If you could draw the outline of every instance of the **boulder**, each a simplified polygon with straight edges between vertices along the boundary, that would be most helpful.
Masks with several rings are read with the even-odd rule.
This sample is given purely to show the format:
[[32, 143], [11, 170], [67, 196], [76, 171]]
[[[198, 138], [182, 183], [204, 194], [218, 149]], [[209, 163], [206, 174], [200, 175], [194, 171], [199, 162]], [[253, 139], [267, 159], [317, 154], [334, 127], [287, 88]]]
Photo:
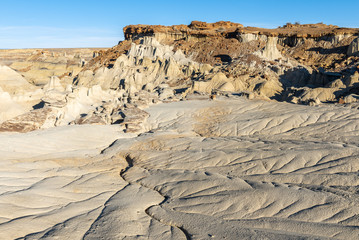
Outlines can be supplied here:
[[56, 107], [60, 108], [65, 106], [67, 101], [66, 100], [66, 94], [63, 93], [56, 90], [50, 90], [46, 92], [44, 97], [40, 99], [48, 106]]
[[83, 116], [81, 116], [72, 122], [75, 124], [84, 125], [82, 124], [99, 125], [105, 125], [107, 124], [105, 120], [101, 116], [93, 114], [87, 114]]
[[142, 125], [145, 120], [149, 117], [149, 114], [145, 111], [131, 105], [127, 105], [127, 108], [126, 108], [120, 112], [121, 116], [123, 116], [123, 120], [121, 124], [125, 126], [125, 132], [136, 132], [140, 131], [143, 127]]
[[351, 87], [355, 84], [359, 82], [359, 73], [356, 71], [354, 74], [346, 78], [345, 83], [345, 84], [347, 87]]
[[46, 108], [37, 109], [8, 120], [0, 124], [0, 132], [28, 132], [36, 130], [42, 128], [48, 121], [55, 122], [57, 117], [53, 114], [53, 110], [48, 107], [44, 107]]
[[325, 87], [332, 88], [337, 88], [337, 89], [341, 88], [345, 88], [345, 85], [341, 79], [337, 79], [327, 84]]
[[174, 91], [172, 89], [168, 87], [169, 88], [161, 88], [158, 90], [159, 94], [159, 98], [160, 100], [164, 100], [169, 99], [174, 97]]
[[359, 98], [359, 95], [353, 94], [351, 94], [349, 95], [345, 97], [344, 97], [343, 101], [344, 99], [344, 103], [351, 103], [358, 102]]
[[335, 101], [336, 99], [336, 97], [334, 93], [335, 92], [338, 90], [334, 88], [316, 88], [312, 89], [310, 88], [306, 88], [306, 91], [305, 89], [300, 97], [299, 97], [301, 102], [309, 102], [313, 100], [316, 102], [317, 100], [315, 99], [317, 99], [321, 102]]

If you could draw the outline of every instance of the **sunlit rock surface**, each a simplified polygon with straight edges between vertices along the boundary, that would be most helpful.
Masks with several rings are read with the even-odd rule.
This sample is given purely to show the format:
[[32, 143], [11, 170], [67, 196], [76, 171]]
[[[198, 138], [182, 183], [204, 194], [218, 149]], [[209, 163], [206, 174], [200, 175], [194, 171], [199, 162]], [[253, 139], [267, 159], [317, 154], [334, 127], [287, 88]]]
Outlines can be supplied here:
[[103, 237], [109, 239], [154, 239], [207, 239], [211, 238], [300, 239], [354, 239], [358, 237], [358, 208], [356, 202], [359, 166], [356, 159], [358, 153], [358, 110], [335, 105], [316, 107], [234, 98], [219, 97], [215, 101], [205, 100], [195, 100], [156, 105], [146, 109], [150, 116], [144, 123], [145, 132], [139, 136], [122, 133], [113, 126], [71, 126], [32, 132], [24, 135], [12, 134], [1, 135], [0, 141], [2, 152], [0, 187], [1, 220], [0, 229], [1, 238], [50, 239], [56, 238], [87, 239], [97, 239]]
[[359, 213], [357, 198], [358, 175], [359, 81], [357, 47], [358, 30], [322, 24], [287, 24], [276, 29], [260, 29], [229, 22], [206, 23], [194, 21], [189, 25], [162, 26], [132, 25], [124, 28], [125, 40], [110, 49], [4, 50], [0, 54], [0, 77], [0, 239], [358, 239]]

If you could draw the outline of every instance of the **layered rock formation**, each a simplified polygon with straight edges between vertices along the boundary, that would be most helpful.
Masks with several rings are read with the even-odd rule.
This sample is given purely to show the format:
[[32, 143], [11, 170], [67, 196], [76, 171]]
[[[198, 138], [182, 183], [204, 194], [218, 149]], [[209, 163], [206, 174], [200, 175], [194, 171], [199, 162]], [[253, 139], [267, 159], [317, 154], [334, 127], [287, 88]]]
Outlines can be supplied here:
[[[106, 67], [102, 67], [94, 71], [90, 70], [87, 70], [80, 73], [75, 82], [77, 85], [86, 86], [100, 85], [104, 89], [129, 89], [133, 91], [138, 91], [145, 89], [152, 91], [154, 88], [162, 83], [169, 82], [176, 82], [182, 80], [187, 76], [188, 77], [195, 70], [196, 66], [190, 66], [191, 60], [186, 58], [184, 54], [179, 50], [174, 53], [173, 48], [167, 45], [162, 45], [154, 38], [148, 37], [144, 37], [141, 41], [139, 45], [133, 43], [127, 54], [122, 55], [118, 58], [116, 60], [111, 68]], [[182, 71], [184, 68], [188, 68], [187, 74]]]
[[146, 36], [151, 36], [155, 35], [157, 39], [172, 41], [175, 40], [179, 40], [183, 38], [192, 39], [200, 39], [204, 37], [222, 36], [230, 32], [243, 27], [243, 25], [241, 24], [223, 21], [218, 22], [214, 23], [209, 23], [197, 21], [192, 21], [190, 25], [176, 25], [172, 26], [150, 25], [131, 25], [127, 26], [123, 29], [124, 33], [125, 39], [130, 40], [137, 39]]
[[[274, 29], [263, 29], [243, 26], [239, 24], [227, 22], [220, 22], [211, 24], [194, 21], [190, 25], [164, 26], [133, 25], [123, 28], [126, 40], [93, 60], [92, 65], [80, 74], [75, 83], [82, 85], [100, 84], [106, 88], [117, 88], [138, 90], [151, 88], [160, 83], [166, 83], [174, 89], [182, 89], [188, 92], [229, 92], [242, 94], [248, 91], [262, 98], [290, 101], [295, 103], [326, 102], [336, 102], [355, 91], [352, 86], [338, 83], [350, 81], [358, 66], [357, 59], [355, 55], [357, 29], [340, 28], [332, 25], [318, 24], [290, 24]], [[124, 72], [127, 67], [133, 70]], [[104, 78], [112, 79], [104, 82]], [[184, 63], [181, 59], [186, 59]]]
[[357, 55], [359, 54], [359, 39], [357, 38], [355, 39], [354, 39], [351, 43], [348, 48], [347, 54], [350, 56]]
[[17, 71], [27, 79], [31, 83], [35, 85], [42, 85], [46, 84], [51, 76], [57, 76], [59, 77], [68, 83], [72, 82], [73, 77], [77, 75], [88, 61], [92, 59], [95, 54], [102, 49], [73, 49], [42, 49], [0, 50], [0, 65], [6, 65]]
[[[286, 101], [294, 103], [317, 105], [321, 103], [343, 103], [352, 104], [357, 101], [358, 63], [359, 56], [356, 57], [358, 29], [349, 29], [323, 24], [290, 24], [274, 29], [260, 29], [229, 22], [206, 23], [195, 21], [189, 25], [165, 26], [133, 25], [124, 28], [125, 40], [109, 50], [96, 51], [91, 60], [86, 50], [83, 57], [80, 53], [68, 53], [40, 51], [26, 59], [33, 64], [29, 69], [18, 69], [25, 62], [15, 62], [11, 65], [31, 83], [40, 87], [34, 87], [34, 92], [26, 97], [22, 95], [12, 96], [12, 100], [21, 98], [29, 100], [29, 96], [36, 95], [32, 101], [34, 109], [30, 114], [38, 114], [52, 120], [47, 120], [32, 129], [71, 124], [109, 124], [120, 123], [127, 127], [123, 112], [128, 108], [143, 109], [152, 104], [163, 102], [185, 100], [192, 94], [237, 95], [268, 100]], [[3, 117], [2, 121], [7, 121], [2, 130], [19, 129], [11, 124], [21, 124], [27, 118], [25, 114], [17, 118]], [[51, 72], [38, 75], [35, 65]], [[58, 73], [51, 66], [61, 66], [66, 64], [66, 68], [62, 67]], [[11, 111], [13, 116], [22, 111]], [[140, 130], [140, 127], [129, 128]], [[23, 78], [17, 73], [17, 78]]]
[[274, 60], [278, 59], [283, 58], [283, 57], [277, 48], [278, 38], [276, 37], [268, 37], [266, 41], [266, 44], [263, 50], [264, 51], [259, 52], [258, 55], [266, 59], [270, 60]]
[[[124, 29], [126, 39], [111, 49], [97, 51], [83, 63], [78, 57], [63, 54], [50, 56], [46, 51], [27, 56], [31, 70], [0, 67], [0, 239], [299, 239], [359, 239], [359, 209], [357, 202], [359, 140], [359, 80], [357, 48], [358, 29], [346, 29], [324, 24], [288, 24], [277, 29], [259, 29], [228, 22], [209, 23], [194, 22], [190, 24], [166, 27], [141, 25], [129, 26]], [[7, 56], [8, 62], [16, 59], [11, 68], [26, 58], [21, 54], [18, 59]], [[60, 67], [49, 75], [47, 66], [54, 65]], [[36, 72], [40, 66], [46, 67], [43, 72]]]

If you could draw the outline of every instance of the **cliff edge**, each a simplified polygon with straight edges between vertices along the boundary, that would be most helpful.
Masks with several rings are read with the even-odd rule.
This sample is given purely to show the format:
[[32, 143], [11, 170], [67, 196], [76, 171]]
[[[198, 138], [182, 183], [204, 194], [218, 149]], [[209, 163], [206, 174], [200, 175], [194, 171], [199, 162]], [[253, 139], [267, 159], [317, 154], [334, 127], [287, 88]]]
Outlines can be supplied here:
[[[169, 61], [176, 74], [171, 76], [166, 76], [160, 73], [154, 75], [158, 82], [169, 84], [175, 88], [186, 88], [190, 91], [210, 93], [217, 90], [238, 93], [245, 91], [259, 96], [263, 99], [272, 99], [296, 103], [315, 104], [322, 102], [343, 102], [355, 101], [356, 97], [345, 98], [349, 95], [359, 93], [356, 88], [359, 53], [358, 43], [359, 28], [345, 28], [321, 23], [315, 24], [292, 24], [288, 23], [275, 29], [268, 29], [252, 27], [245, 27], [241, 24], [223, 21], [214, 23], [209, 23], [194, 21], [187, 25], [162, 26], [158, 25], [130, 25], [123, 28], [125, 39], [112, 49], [102, 52], [86, 66], [87, 76], [95, 76], [95, 72], [102, 67], [115, 74], [109, 78], [114, 78], [118, 71], [112, 68], [122, 59], [121, 55], [131, 55], [135, 60], [134, 65], [144, 67], [144, 71], [138, 70], [138, 74], [131, 73], [136, 84], [142, 81], [141, 73], [151, 68], [152, 64], [157, 64], [165, 69]], [[183, 54], [189, 61], [185, 64], [169, 58], [170, 52], [179, 55]], [[88, 85], [88, 81], [81, 72], [74, 83]], [[153, 53], [146, 56], [152, 58], [152, 62], [140, 61], [145, 50]], [[158, 46], [167, 46], [168, 54], [159, 54]], [[135, 45], [141, 50], [134, 53]], [[109, 88], [118, 86], [118, 82]], [[126, 83], [126, 78], [121, 75]]]

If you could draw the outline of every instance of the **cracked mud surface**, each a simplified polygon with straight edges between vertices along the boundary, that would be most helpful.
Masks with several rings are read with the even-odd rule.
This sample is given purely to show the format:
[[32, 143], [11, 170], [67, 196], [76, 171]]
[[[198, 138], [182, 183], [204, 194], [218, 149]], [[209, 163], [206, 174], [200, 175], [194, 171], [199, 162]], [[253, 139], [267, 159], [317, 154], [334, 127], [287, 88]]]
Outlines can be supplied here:
[[[106, 144], [98, 145], [98, 153], [91, 151], [91, 157], [71, 152], [65, 157], [49, 150], [46, 156], [39, 156], [24, 160], [20, 155], [8, 153], [1, 163], [0, 194], [0, 239], [221, 239], [359, 239], [358, 157], [359, 153], [359, 110], [334, 105], [315, 107], [260, 101], [250, 101], [239, 98], [213, 101], [192, 101], [155, 105], [146, 110], [150, 115], [145, 124], [148, 131], [136, 137], [126, 137], [120, 136], [103, 140]], [[3, 135], [1, 144], [11, 136]], [[20, 143], [13, 140], [13, 149]], [[59, 148], [65, 143], [57, 141]]]

